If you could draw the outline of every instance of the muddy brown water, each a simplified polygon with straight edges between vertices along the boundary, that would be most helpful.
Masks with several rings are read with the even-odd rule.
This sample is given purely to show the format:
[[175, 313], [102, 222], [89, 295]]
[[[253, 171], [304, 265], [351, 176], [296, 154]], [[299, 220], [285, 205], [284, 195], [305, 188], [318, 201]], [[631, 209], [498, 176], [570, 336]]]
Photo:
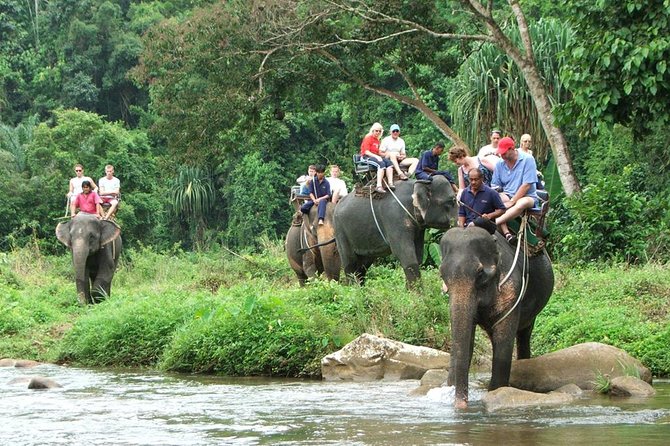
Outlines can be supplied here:
[[[309, 380], [224, 378], [165, 374], [143, 371], [97, 370], [42, 365], [31, 369], [0, 368], [0, 445], [354, 445], [638, 445], [670, 445], [670, 381], [655, 381], [656, 397], [642, 400], [588, 397], [566, 407], [515, 410], [488, 414], [480, 401], [485, 391], [477, 378], [471, 383], [471, 407], [465, 411], [453, 411], [453, 388], [439, 388], [422, 397], [412, 397], [407, 394], [418, 385], [416, 381], [358, 383], [331, 383]], [[35, 375], [46, 376], [62, 384], [63, 388], [37, 391], [27, 389], [27, 384], [8, 384], [15, 378]]]

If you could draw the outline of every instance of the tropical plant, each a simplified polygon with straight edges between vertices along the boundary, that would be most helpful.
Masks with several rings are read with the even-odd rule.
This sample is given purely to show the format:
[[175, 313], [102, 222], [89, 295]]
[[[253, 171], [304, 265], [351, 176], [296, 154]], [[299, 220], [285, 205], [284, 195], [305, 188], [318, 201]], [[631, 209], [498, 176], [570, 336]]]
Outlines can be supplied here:
[[192, 232], [196, 247], [202, 248], [204, 232], [207, 227], [207, 217], [215, 202], [216, 198], [215, 188], [213, 187], [210, 173], [206, 170], [196, 166], [182, 166], [179, 171], [170, 188], [170, 204], [175, 216], [188, 225]]
[[[471, 147], [479, 147], [482, 142], [488, 143], [489, 129], [498, 128], [518, 139], [524, 133], [529, 133], [535, 143], [533, 147], [534, 155], [538, 160], [546, 161], [551, 152], [528, 86], [518, 67], [510, 57], [493, 44], [484, 44], [470, 55], [461, 67], [450, 91], [451, 112], [453, 117], [453, 127]], [[546, 88], [553, 104], [560, 104], [569, 98], [568, 93], [560, 81], [559, 71], [565, 60], [563, 53], [571, 44], [573, 37], [572, 31], [565, 23], [555, 19], [541, 19], [528, 27], [538, 68], [546, 82]], [[520, 39], [518, 33], [513, 33], [513, 39], [517, 45]]]

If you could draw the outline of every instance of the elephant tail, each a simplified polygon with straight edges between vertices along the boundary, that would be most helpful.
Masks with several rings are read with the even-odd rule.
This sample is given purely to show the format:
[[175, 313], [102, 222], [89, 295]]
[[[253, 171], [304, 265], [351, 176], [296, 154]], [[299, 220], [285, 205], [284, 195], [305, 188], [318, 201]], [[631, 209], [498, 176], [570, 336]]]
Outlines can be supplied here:
[[337, 240], [334, 238], [330, 239], [330, 240], [320, 243], [310, 246], [305, 247], [298, 250], [299, 253], [303, 253], [311, 249], [327, 245], [335, 242]]

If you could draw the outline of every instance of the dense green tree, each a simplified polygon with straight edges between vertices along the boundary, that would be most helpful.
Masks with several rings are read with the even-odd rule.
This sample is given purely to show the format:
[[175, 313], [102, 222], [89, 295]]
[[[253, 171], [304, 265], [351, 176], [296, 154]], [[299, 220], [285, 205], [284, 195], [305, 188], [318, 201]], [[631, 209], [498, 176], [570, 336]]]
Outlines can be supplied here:
[[[484, 4], [476, 0], [464, 0], [442, 3], [423, 2], [419, 3], [399, 0], [375, 1], [351, 0], [298, 2], [290, 0], [264, 2], [260, 14], [273, 17], [257, 49], [267, 56], [259, 67], [260, 74], [271, 64], [270, 59], [281, 60], [283, 53], [294, 65], [297, 58], [313, 56], [323, 60], [339, 80], [354, 83], [366, 89], [412, 106], [422, 113], [456, 144], [465, 144], [436, 111], [438, 104], [433, 104], [432, 89], [423, 88], [421, 73], [429, 73], [431, 78], [450, 73], [444, 69], [443, 62], [459, 55], [459, 50], [470, 50], [475, 47], [467, 42], [487, 42], [495, 45], [511, 58], [524, 79], [553, 154], [566, 194], [572, 194], [580, 189], [574, 172], [564, 133], [554, 122], [553, 108], [545, 82], [537, 65], [527, 22], [518, 0], [508, 0], [507, 5], [491, 2]], [[517, 45], [508, 31], [511, 23], [520, 37]], [[371, 76], [375, 70], [384, 70], [392, 77]], [[395, 78], [396, 84], [387, 82]]]
[[204, 232], [207, 228], [207, 219], [215, 203], [215, 189], [212, 183], [211, 174], [197, 167], [189, 166], [184, 166], [179, 169], [177, 176], [173, 181], [170, 187], [170, 206], [176, 217], [190, 229], [190, 236], [194, 239], [196, 248], [203, 248]]
[[[155, 241], [156, 233], [161, 231], [164, 219], [162, 213], [164, 202], [159, 191], [162, 186], [146, 136], [142, 131], [128, 131], [118, 123], [108, 123], [96, 114], [75, 110], [56, 110], [54, 114], [54, 122], [49, 125], [42, 123], [35, 128], [32, 138], [25, 147], [25, 168], [22, 181], [34, 192], [20, 194], [21, 200], [19, 206], [22, 224], [34, 221], [38, 236], [48, 238], [53, 243], [53, 229], [57, 220], [67, 214], [67, 194], [69, 178], [73, 176], [72, 167], [78, 162], [85, 166], [85, 173], [96, 181], [104, 175], [104, 165], [111, 164], [115, 165], [116, 174], [121, 180], [122, 203], [119, 209], [118, 218], [130, 243]], [[10, 182], [6, 182], [7, 187], [16, 186]]]
[[643, 1], [639, 0], [570, 0], [566, 6], [571, 12], [568, 18], [576, 34], [570, 57], [563, 69], [563, 78], [573, 95], [573, 100], [562, 110], [563, 121], [572, 122], [586, 132], [597, 132], [599, 122], [620, 123], [631, 127], [638, 134], [647, 130], [658, 121], [667, 122], [670, 117], [670, 112], [667, 105], [670, 100], [670, 68], [667, 63], [670, 58], [670, 2], [666, 0]]

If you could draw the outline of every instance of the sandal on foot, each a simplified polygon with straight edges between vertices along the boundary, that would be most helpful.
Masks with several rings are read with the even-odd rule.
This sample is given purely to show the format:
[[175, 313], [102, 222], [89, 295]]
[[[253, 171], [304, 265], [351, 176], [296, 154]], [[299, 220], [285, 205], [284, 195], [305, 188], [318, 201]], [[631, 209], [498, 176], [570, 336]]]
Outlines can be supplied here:
[[399, 176], [399, 179], [404, 181], [409, 179], [408, 178], [404, 173], [403, 174], [402, 172]]
[[391, 184], [392, 185], [388, 185], [388, 188], [393, 191], [396, 189], [395, 185]]
[[517, 242], [517, 237], [511, 233], [509, 232], [505, 234], [504, 235], [506, 239], [510, 244], [515, 245]]
[[386, 190], [382, 187], [377, 187], [375, 190], [376, 192], [381, 193], [386, 193]]

